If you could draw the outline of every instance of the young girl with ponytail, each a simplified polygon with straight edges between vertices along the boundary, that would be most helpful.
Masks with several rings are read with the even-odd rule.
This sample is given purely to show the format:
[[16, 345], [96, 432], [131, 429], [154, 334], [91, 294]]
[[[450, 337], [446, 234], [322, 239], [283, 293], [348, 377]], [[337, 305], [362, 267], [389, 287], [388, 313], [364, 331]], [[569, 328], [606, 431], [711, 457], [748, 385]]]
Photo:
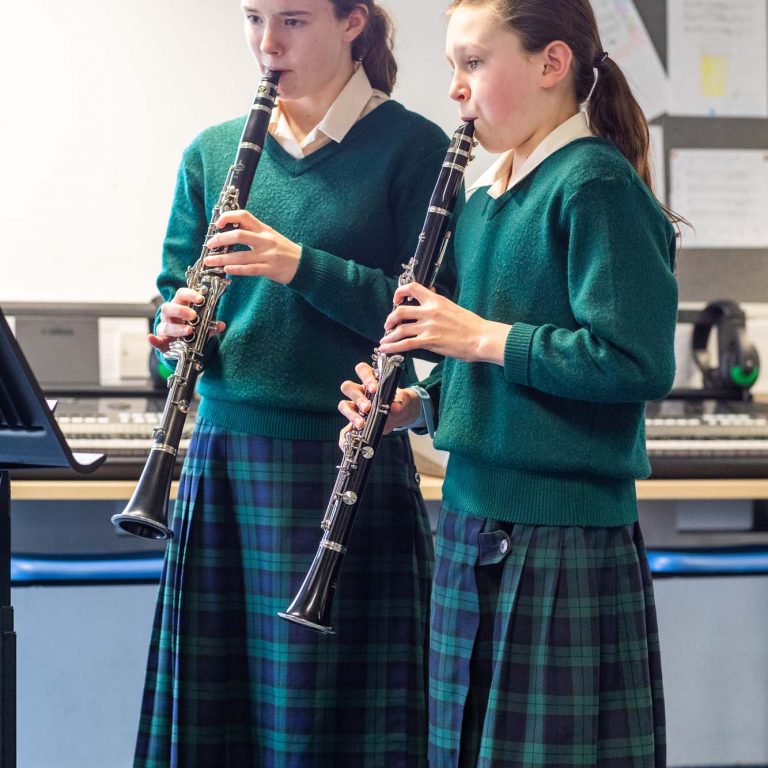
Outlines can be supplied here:
[[[246, 38], [260, 68], [281, 70], [277, 106], [246, 211], [223, 214], [218, 223], [239, 225], [208, 242], [209, 246], [237, 244], [233, 253], [208, 259], [233, 277], [217, 311], [221, 334], [197, 386], [201, 399], [195, 431], [183, 469], [152, 638], [135, 764], [136, 768], [425, 768], [427, 735], [426, 658], [432, 539], [406, 435], [384, 440], [344, 565], [332, 616], [336, 637], [321, 636], [276, 617], [288, 607], [311, 563], [322, 533], [320, 523], [337, 474], [338, 385], [379, 338], [403, 264], [412, 257], [449, 139], [438, 127], [389, 99], [396, 73], [388, 15], [372, 0], [243, 0]], [[204, 130], [183, 153], [157, 284], [164, 299], [151, 341], [162, 354], [173, 339], [188, 334], [198, 295], [186, 288], [185, 268], [198, 258], [213, 207], [236, 152], [244, 117]]]
[[[399, 288], [380, 348], [388, 354], [425, 349], [447, 356], [443, 365], [418, 390], [400, 390], [389, 428], [436, 423], [435, 446], [450, 451], [438, 528], [430, 642], [430, 768], [659, 768], [665, 765], [665, 728], [658, 640], [651, 579], [637, 516], [635, 480], [650, 474], [644, 439], [644, 401], [665, 397], [673, 381], [677, 293], [674, 268], [677, 217], [663, 209], [650, 188], [647, 124], [617, 64], [604, 52], [589, 0], [455, 0], [449, 11], [447, 54], [454, 71], [450, 91], [463, 119], [473, 119], [480, 144], [504, 155], [476, 185], [456, 228], [455, 247], [458, 283], [455, 303], [414, 284]], [[346, 381], [340, 410], [359, 427], [375, 383], [368, 365], [358, 365], [362, 385]], [[422, 413], [424, 392], [430, 395], [434, 413]]]

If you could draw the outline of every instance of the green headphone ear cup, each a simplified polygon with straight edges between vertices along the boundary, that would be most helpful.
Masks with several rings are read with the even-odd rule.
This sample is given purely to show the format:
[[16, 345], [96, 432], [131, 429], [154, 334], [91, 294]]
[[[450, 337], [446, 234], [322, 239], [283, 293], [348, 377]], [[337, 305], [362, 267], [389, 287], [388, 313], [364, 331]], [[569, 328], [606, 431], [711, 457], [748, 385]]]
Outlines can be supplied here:
[[755, 383], [759, 375], [759, 367], [756, 367], [748, 372], [739, 366], [733, 366], [730, 370], [731, 378], [732, 382], [738, 386], [745, 387], [750, 387]]

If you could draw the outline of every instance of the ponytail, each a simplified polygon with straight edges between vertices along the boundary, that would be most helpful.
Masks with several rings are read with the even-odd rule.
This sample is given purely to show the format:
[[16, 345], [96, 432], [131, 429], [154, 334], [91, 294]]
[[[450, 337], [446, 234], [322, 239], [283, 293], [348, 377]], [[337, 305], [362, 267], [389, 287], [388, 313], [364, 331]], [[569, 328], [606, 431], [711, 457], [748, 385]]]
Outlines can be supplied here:
[[606, 56], [600, 61], [595, 61], [589, 68], [594, 87], [585, 105], [591, 130], [596, 135], [610, 140], [626, 158], [649, 188], [653, 188], [649, 160], [650, 142], [648, 126], [643, 112], [634, 96], [626, 79], [618, 65]]
[[395, 83], [397, 71], [397, 65], [392, 51], [394, 39], [394, 28], [390, 17], [382, 7], [374, 3], [369, 10], [369, 18], [363, 33], [353, 42], [353, 57], [361, 61], [373, 88], [380, 90], [389, 95], [392, 91]]
[[[603, 53], [594, 58], [589, 65], [592, 81], [585, 106], [589, 121], [590, 128], [595, 135], [608, 139], [614, 144], [630, 163], [658, 201], [672, 223], [690, 223], [660, 201], [653, 187], [650, 159], [650, 138], [647, 120], [621, 69], [608, 55]], [[582, 65], [575, 63], [576, 68]]]
[[368, 13], [367, 23], [362, 33], [352, 42], [352, 55], [354, 59], [361, 62], [373, 88], [390, 95], [396, 82], [397, 66], [393, 52], [394, 26], [388, 13], [373, 0], [330, 0], [333, 5], [337, 18], [343, 18], [349, 14], [354, 7], [364, 6]]

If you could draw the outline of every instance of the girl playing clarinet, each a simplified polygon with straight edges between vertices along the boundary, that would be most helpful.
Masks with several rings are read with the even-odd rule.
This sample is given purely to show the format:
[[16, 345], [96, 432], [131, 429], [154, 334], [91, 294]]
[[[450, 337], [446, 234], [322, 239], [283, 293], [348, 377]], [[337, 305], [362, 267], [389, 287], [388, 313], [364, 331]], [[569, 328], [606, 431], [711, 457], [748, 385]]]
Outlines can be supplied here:
[[[644, 401], [664, 397], [673, 382], [677, 293], [674, 269], [677, 218], [656, 201], [650, 183], [647, 123], [618, 65], [604, 52], [589, 0], [455, 0], [448, 11], [447, 54], [454, 71], [450, 92], [463, 119], [473, 119], [482, 146], [503, 156], [477, 184], [456, 227], [455, 247], [459, 283], [455, 302], [413, 284], [399, 288], [379, 349], [389, 354], [425, 349], [447, 356], [444, 363], [424, 384], [434, 411], [425, 413], [417, 390], [400, 390], [388, 426], [423, 426], [434, 415], [436, 447], [450, 451], [438, 529], [430, 640], [430, 768], [659, 768], [665, 764], [665, 729], [657, 629], [650, 573], [637, 518], [635, 479], [649, 475], [644, 438]], [[360, 428], [375, 382], [368, 365], [358, 365], [362, 385], [346, 381], [340, 410]], [[410, 296], [418, 305], [400, 304]]]
[[[280, 70], [278, 102], [246, 210], [220, 216], [219, 225], [236, 224], [239, 228], [216, 235], [207, 246], [238, 245], [230, 254], [209, 257], [208, 265], [222, 267], [233, 280], [220, 301], [218, 347], [207, 361], [198, 388], [201, 399], [195, 431], [182, 474], [153, 631], [135, 766], [139, 768], [424, 768], [426, 764], [426, 634], [432, 555], [431, 535], [406, 435], [384, 440], [369, 486], [365, 512], [358, 518], [334, 606], [335, 638], [325, 638], [277, 618], [296, 592], [317, 548], [322, 514], [336, 474], [337, 386], [378, 340], [403, 263], [411, 257], [449, 140], [439, 128], [389, 98], [396, 74], [388, 16], [374, 0], [242, 0], [246, 39], [260, 69]], [[188, 335], [198, 295], [185, 287], [184, 269], [198, 257], [211, 213], [237, 147], [243, 117], [204, 130], [184, 152], [165, 241], [158, 285], [164, 300], [151, 341], [163, 353], [172, 339]]]

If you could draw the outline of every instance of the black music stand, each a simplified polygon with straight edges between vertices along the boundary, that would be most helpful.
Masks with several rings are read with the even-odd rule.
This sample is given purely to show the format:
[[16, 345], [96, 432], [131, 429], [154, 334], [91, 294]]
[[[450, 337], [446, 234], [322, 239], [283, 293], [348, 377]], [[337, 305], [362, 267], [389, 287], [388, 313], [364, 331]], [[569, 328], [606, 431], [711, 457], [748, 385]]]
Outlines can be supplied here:
[[53, 416], [52, 407], [56, 406], [46, 401], [35, 378], [0, 308], [0, 768], [16, 768], [16, 642], [10, 593], [11, 577], [10, 470], [37, 467], [70, 467], [78, 473], [85, 474], [94, 471], [106, 458], [101, 454], [73, 454]]

